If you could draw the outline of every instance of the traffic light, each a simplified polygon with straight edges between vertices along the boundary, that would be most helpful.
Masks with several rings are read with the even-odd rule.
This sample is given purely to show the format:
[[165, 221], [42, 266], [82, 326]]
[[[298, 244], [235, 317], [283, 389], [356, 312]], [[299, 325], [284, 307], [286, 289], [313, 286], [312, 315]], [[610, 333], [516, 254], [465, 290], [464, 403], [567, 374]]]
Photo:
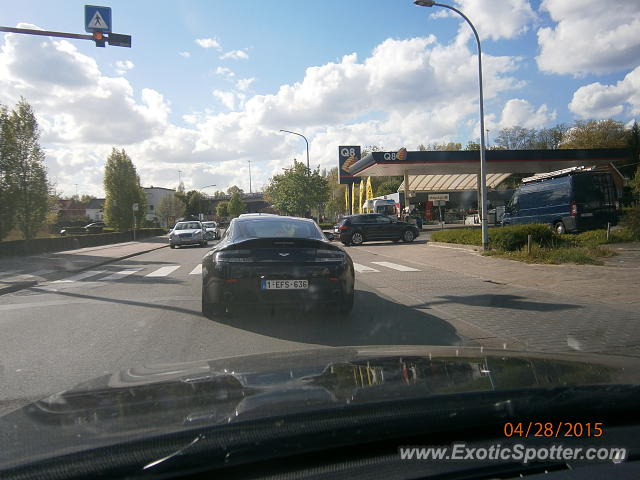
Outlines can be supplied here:
[[102, 32], [94, 32], [93, 34], [93, 38], [97, 47], [105, 47], [105, 44], [106, 40]]

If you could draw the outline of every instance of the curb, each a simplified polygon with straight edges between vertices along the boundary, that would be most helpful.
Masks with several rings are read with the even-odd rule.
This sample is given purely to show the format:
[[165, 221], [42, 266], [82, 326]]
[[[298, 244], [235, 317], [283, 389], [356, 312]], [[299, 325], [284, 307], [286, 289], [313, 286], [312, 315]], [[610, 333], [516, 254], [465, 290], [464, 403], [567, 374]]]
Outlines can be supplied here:
[[31, 281], [26, 281], [4, 284], [0, 284], [5, 286], [0, 286], [0, 295], [15, 292], [27, 288], [35, 286], [39, 283], [35, 280]]
[[[144, 250], [118, 257], [110, 257], [103, 261], [84, 266], [80, 268], [69, 270], [66, 272], [71, 273], [77, 273], [85, 270], [117, 261], [129, 258], [142, 254], [168, 247], [168, 245], [162, 245], [160, 246]], [[31, 280], [29, 281], [17, 282], [9, 284], [4, 284], [7, 286], [0, 286], [0, 295], [11, 293], [38, 285], [38, 280]], [[1, 282], [0, 285], [4, 285]]]
[[460, 249], [479, 252], [481, 248], [479, 246], [462, 244], [450, 243], [444, 242], [428, 241], [426, 246], [431, 246], [447, 248], [451, 248]]

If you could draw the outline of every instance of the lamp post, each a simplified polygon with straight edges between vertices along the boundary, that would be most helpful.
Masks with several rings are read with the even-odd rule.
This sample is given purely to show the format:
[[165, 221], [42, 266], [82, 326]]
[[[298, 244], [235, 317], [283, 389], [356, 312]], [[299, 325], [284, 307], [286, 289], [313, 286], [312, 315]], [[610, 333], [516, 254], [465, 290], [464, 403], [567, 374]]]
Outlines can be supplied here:
[[484, 114], [483, 99], [481, 48], [480, 40], [476, 29], [470, 20], [460, 10], [448, 5], [439, 3], [432, 0], [414, 0], [414, 4], [419, 6], [430, 7], [437, 6], [449, 9], [460, 15], [468, 24], [471, 28], [477, 41], [478, 55], [479, 89], [480, 130], [480, 181], [481, 207], [480, 211], [482, 231], [482, 244], [483, 250], [488, 250], [487, 200], [486, 177], [485, 140]]
[[[203, 193], [200, 191], [206, 188], [213, 187], [217, 186], [215, 185], [217, 184], [211, 184], [213, 185], [209, 185], [198, 188], [198, 192]], [[200, 204], [200, 209], [203, 210], [202, 207], [202, 199], [201, 197], [199, 202]], [[204, 215], [204, 213], [201, 214]]]
[[280, 132], [283, 132], [292, 134], [297, 135], [301, 137], [305, 140], [306, 144], [307, 168], [309, 170], [310, 165], [309, 162], [309, 144], [307, 138], [303, 135], [299, 133], [291, 131], [281, 129]]

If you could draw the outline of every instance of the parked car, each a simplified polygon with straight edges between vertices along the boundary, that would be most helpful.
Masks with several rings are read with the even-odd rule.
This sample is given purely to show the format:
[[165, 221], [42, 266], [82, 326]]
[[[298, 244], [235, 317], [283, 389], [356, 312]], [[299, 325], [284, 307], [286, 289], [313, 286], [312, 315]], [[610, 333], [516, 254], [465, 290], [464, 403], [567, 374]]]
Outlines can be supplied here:
[[531, 223], [547, 223], [559, 234], [601, 228], [605, 228], [609, 222], [613, 226], [617, 223], [617, 203], [616, 190], [611, 174], [600, 171], [584, 171], [580, 169], [570, 169], [564, 173], [540, 175], [523, 180], [524, 184], [515, 191], [510, 202], [506, 207], [505, 213], [502, 221], [502, 225], [511, 225]]
[[175, 248], [176, 246], [191, 245], [199, 245], [204, 248], [207, 244], [204, 228], [201, 222], [197, 221], [188, 221], [186, 222], [178, 222], [171, 231], [169, 235], [170, 243], [170, 248]]
[[217, 223], [214, 221], [208, 221], [206, 222], [202, 222], [202, 224], [205, 229], [205, 235], [208, 240], [217, 240], [220, 236], [220, 230]]
[[342, 314], [350, 312], [353, 306], [355, 273], [352, 260], [343, 248], [329, 242], [313, 220], [286, 216], [258, 215], [233, 219], [221, 240], [202, 260], [202, 312], [207, 318], [221, 315], [234, 306], [259, 304], [276, 305], [328, 306]]
[[86, 232], [89, 233], [101, 233], [106, 226], [107, 225], [103, 222], [93, 222], [83, 227]]
[[398, 243], [401, 240], [405, 242], [411, 242], [420, 235], [417, 227], [409, 223], [392, 219], [385, 215], [377, 214], [360, 214], [357, 215], [344, 216], [334, 228], [334, 233], [338, 236], [340, 241], [345, 245], [359, 245], [366, 241], [381, 240], [391, 240]]

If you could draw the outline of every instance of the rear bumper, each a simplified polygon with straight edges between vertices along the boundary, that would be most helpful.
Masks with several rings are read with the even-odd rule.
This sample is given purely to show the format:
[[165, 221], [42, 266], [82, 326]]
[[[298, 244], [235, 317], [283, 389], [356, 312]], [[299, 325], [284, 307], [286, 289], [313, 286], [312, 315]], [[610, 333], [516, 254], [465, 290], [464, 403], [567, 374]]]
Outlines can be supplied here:
[[204, 241], [203, 239], [195, 238], [173, 238], [175, 239], [170, 239], [170, 243], [174, 245], [193, 245], [202, 243]]

